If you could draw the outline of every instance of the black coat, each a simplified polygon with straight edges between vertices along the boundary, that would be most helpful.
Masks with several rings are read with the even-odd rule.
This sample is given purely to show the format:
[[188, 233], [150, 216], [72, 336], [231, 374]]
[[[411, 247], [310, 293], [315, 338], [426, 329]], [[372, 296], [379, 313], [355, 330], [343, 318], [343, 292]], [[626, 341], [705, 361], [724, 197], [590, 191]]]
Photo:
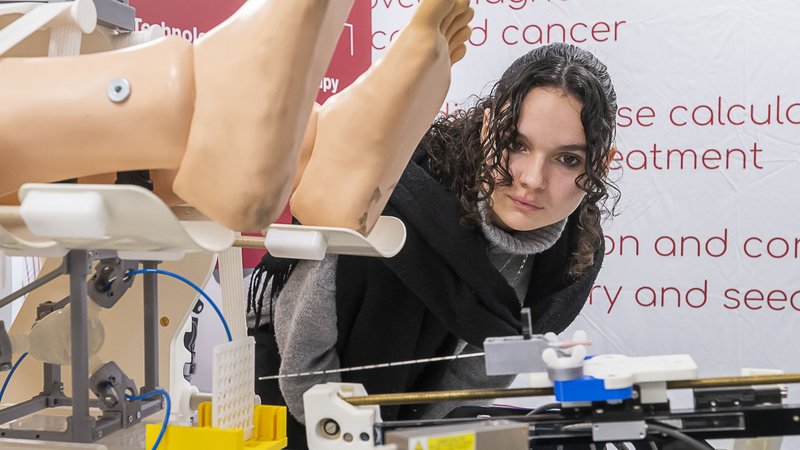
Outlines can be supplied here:
[[[451, 355], [459, 339], [480, 347], [486, 338], [519, 334], [521, 330], [519, 301], [513, 289], [488, 258], [488, 243], [479, 229], [469, 230], [459, 225], [460, 206], [454, 195], [431, 177], [423, 167], [412, 161], [406, 169], [383, 214], [401, 218], [407, 227], [407, 242], [394, 258], [380, 259], [340, 256], [337, 268], [336, 285], [338, 341], [337, 349], [342, 367]], [[577, 281], [567, 275], [570, 258], [576, 247], [577, 229], [577, 212], [570, 217], [562, 235], [552, 247], [535, 257], [524, 306], [531, 307], [534, 333], [561, 332], [571, 323], [583, 307], [602, 263], [603, 251], [597, 253], [593, 266]], [[431, 390], [448, 364], [442, 362], [345, 373], [342, 381], [363, 383], [368, 393], [387, 393]], [[424, 409], [416, 406], [400, 407], [382, 407], [383, 420], [415, 419]]]

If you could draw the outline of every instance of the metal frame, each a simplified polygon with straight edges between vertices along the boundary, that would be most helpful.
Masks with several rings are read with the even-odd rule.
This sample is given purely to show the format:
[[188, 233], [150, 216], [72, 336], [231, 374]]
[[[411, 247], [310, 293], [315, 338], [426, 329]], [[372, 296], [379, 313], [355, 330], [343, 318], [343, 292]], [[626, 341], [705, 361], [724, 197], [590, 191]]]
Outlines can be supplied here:
[[[530, 448], [548, 450], [575, 445], [574, 449], [589, 449], [591, 444], [599, 444], [595, 434], [597, 428], [609, 425], [631, 424], [631, 431], [639, 432], [638, 424], [649, 423], [673, 426], [678, 431], [692, 438], [705, 440], [726, 439], [743, 439], [800, 435], [800, 405], [763, 404], [722, 408], [697, 408], [693, 410], [671, 411], [667, 403], [657, 408], [645, 407], [634, 401], [626, 401], [625, 404], [613, 405], [598, 403], [591, 407], [581, 408], [571, 408], [561, 413], [550, 413], [530, 415], [495, 416], [491, 418], [528, 423]], [[400, 429], [475, 422], [474, 418], [417, 421], [394, 421], [375, 424], [376, 443], [383, 443], [387, 433]], [[658, 441], [662, 437], [656, 432], [651, 431], [643, 441], [628, 437], [617, 441], [639, 442]]]
[[[43, 391], [29, 400], [0, 410], [0, 424], [6, 424], [33, 413], [52, 407], [72, 406], [72, 414], [67, 420], [67, 430], [58, 432], [50, 431], [11, 429], [0, 429], [0, 438], [11, 438], [86, 443], [94, 442], [115, 431], [132, 426], [163, 408], [163, 401], [160, 396], [140, 401], [137, 408], [130, 408], [142, 413], [135, 416], [124, 417], [113, 411], [103, 411], [103, 415], [96, 419], [89, 414], [90, 407], [103, 407], [100, 401], [90, 399], [87, 308], [88, 298], [87, 278], [92, 261], [106, 257], [108, 252], [90, 252], [86, 250], [70, 250], [60, 267], [4, 298], [0, 302], [1, 306], [16, 299], [64, 274], [68, 274], [70, 282], [70, 310], [72, 365], [72, 399], [64, 395], [64, 386], [61, 380], [61, 366], [43, 363]], [[142, 392], [149, 392], [159, 386], [158, 365], [158, 298], [156, 274], [144, 274], [144, 320], [145, 342], [144, 354], [145, 380]], [[148, 261], [142, 263], [145, 268], [155, 269], [160, 262]], [[134, 405], [135, 402], [125, 399], [120, 400]]]

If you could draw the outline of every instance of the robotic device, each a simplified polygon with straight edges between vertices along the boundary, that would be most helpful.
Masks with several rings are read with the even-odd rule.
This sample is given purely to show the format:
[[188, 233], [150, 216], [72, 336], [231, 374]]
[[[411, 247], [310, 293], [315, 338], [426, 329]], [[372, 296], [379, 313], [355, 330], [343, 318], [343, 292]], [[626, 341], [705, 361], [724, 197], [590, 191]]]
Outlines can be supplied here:
[[[154, 392], [160, 386], [158, 340], [159, 319], [158, 290], [155, 272], [144, 273], [144, 384], [139, 386], [113, 361], [103, 363], [96, 353], [102, 345], [104, 332], [97, 315], [99, 310], [113, 308], [135, 282], [134, 270], [155, 270], [163, 260], [177, 260], [192, 252], [219, 252], [233, 244], [234, 232], [212, 223], [181, 222], [154, 194], [139, 186], [43, 185], [28, 184], [20, 190], [21, 207], [7, 207], [0, 228], [0, 246], [6, 253], [56, 257], [64, 257], [61, 265], [36, 281], [0, 300], [0, 307], [65, 275], [69, 277], [69, 295], [61, 301], [41, 303], [37, 309], [37, 321], [28, 336], [8, 336], [4, 328], [0, 329], [0, 367], [10, 368], [12, 346], [18, 355], [23, 348], [43, 363], [43, 385], [40, 393], [28, 400], [0, 410], [0, 424], [6, 424], [43, 409], [65, 406], [71, 407], [72, 413], [64, 430], [4, 428], [0, 430], [0, 437], [54, 441], [93, 442], [118, 430], [136, 425], [143, 419], [164, 409], [161, 396], [143, 398], [139, 395]], [[70, 396], [65, 395], [61, 366], [68, 366], [71, 373]], [[100, 417], [90, 414], [90, 406], [100, 408]], [[28, 235], [21, 237], [20, 229], [25, 229]], [[94, 263], [93, 275], [88, 277]]]
[[[26, 184], [20, 189], [20, 207], [0, 207], [0, 248], [7, 254], [63, 258], [61, 264], [0, 301], [0, 308], [27, 294], [58, 284], [62, 275], [69, 276], [69, 287], [54, 301], [43, 301], [36, 309], [36, 321], [31, 330], [10, 334], [0, 321], [0, 371], [15, 370], [12, 355], [27, 351], [31, 357], [43, 361], [41, 393], [0, 410], [0, 442], [7, 438], [82, 443], [96, 442], [116, 431], [131, 428], [169, 405], [151, 394], [163, 390], [171, 396], [173, 422], [183, 423], [197, 411], [200, 427], [169, 426], [160, 448], [190, 448], [198, 442], [223, 448], [248, 442], [248, 448], [283, 448], [286, 438], [280, 436], [280, 423], [286, 415], [277, 408], [254, 406], [253, 340], [245, 336], [243, 295], [233, 295], [233, 305], [224, 304], [230, 321], [229, 342], [214, 347], [213, 395], [201, 394], [183, 378], [181, 355], [171, 354], [170, 382], [159, 378], [159, 338], [168, 316], [187, 314], [192, 302], [181, 312], [179, 299], [171, 298], [159, 307], [158, 267], [197, 254], [219, 253], [225, 298], [226, 255], [237, 242], [234, 231], [191, 214], [184, 208], [169, 208], [145, 187], [133, 185]], [[374, 254], [397, 251], [403, 245], [405, 229], [390, 218], [379, 222], [378, 235], [365, 238], [349, 230], [280, 226], [282, 251], [292, 255], [310, 251]], [[143, 331], [143, 385], [137, 385], [130, 367], [131, 355], [102, 353], [105, 332], [98, 316], [100, 310], [117, 310], [135, 287], [138, 273], [143, 279], [142, 303]], [[71, 414], [56, 430], [18, 421], [22, 418], [46, 409], [66, 407]], [[161, 426], [147, 427], [147, 442], [157, 442]], [[62, 379], [62, 367], [68, 368], [71, 381]], [[242, 286], [240, 275], [228, 284]], [[26, 367], [34, 368], [33, 361], [26, 361]], [[115, 321], [115, 328], [128, 326]], [[217, 310], [210, 298], [205, 299]]]
[[[330, 383], [313, 387], [304, 396], [308, 443], [311, 450], [347, 448], [411, 450], [426, 449], [584, 449], [603, 448], [610, 443], [618, 448], [653, 449], [710, 449], [705, 439], [747, 439], [736, 443], [736, 450], [778, 450], [781, 439], [756, 439], [800, 434], [800, 406], [783, 405], [787, 390], [778, 384], [800, 382], [800, 375], [772, 375], [709, 379], [697, 379], [697, 367], [688, 355], [629, 357], [618, 355], [586, 356], [588, 342], [584, 332], [577, 332], [571, 341], [561, 342], [553, 335], [532, 335], [527, 332], [522, 336], [489, 339], [484, 343], [487, 375], [530, 373], [531, 388], [372, 395], [368, 395], [360, 384]], [[555, 395], [557, 402], [529, 411], [498, 408], [463, 408], [458, 415], [464, 417], [430, 421], [381, 422], [379, 405], [416, 404], [441, 401]], [[667, 397], [667, 389], [694, 389], [694, 410], [673, 410]]]

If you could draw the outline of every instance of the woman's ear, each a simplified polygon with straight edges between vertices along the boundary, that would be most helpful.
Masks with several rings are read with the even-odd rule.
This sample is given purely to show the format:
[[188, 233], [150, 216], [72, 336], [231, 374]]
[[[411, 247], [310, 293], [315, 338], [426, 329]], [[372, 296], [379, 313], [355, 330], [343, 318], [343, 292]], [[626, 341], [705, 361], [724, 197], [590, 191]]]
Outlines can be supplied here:
[[485, 108], [483, 114], [483, 119], [482, 126], [480, 134], [480, 140], [483, 145], [488, 135], [490, 119], [491, 119], [491, 113], [490, 108]]

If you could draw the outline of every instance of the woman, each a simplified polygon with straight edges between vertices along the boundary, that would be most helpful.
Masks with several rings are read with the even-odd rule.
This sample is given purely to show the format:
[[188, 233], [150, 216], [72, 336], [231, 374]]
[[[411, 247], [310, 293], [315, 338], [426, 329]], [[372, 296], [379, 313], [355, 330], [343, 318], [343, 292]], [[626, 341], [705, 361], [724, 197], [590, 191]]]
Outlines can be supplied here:
[[[534, 332], [562, 331], [574, 320], [587, 298], [604, 256], [600, 221], [610, 191], [617, 192], [607, 178], [615, 127], [616, 96], [605, 66], [589, 53], [571, 45], [556, 44], [536, 49], [516, 60], [506, 71], [490, 95], [471, 108], [440, 119], [429, 130], [406, 169], [383, 214], [398, 216], [406, 223], [409, 239], [399, 255], [385, 260], [332, 255], [319, 262], [286, 262], [267, 257], [254, 277], [256, 298], [265, 294], [257, 288], [265, 273], [276, 275], [282, 263], [284, 276], [270, 286], [270, 298], [262, 309], [254, 297], [252, 306], [271, 323], [256, 329], [258, 375], [287, 374], [480, 351], [484, 338], [519, 334], [521, 306], [531, 307]], [[513, 377], [486, 377], [482, 358], [467, 359], [330, 375], [280, 379], [280, 392], [294, 418], [303, 423], [302, 394], [314, 384], [338, 380], [363, 383], [369, 393], [379, 393], [469, 388], [506, 387]], [[455, 404], [383, 407], [383, 420], [443, 417]], [[264, 400], [279, 401], [267, 382], [256, 384]]]

